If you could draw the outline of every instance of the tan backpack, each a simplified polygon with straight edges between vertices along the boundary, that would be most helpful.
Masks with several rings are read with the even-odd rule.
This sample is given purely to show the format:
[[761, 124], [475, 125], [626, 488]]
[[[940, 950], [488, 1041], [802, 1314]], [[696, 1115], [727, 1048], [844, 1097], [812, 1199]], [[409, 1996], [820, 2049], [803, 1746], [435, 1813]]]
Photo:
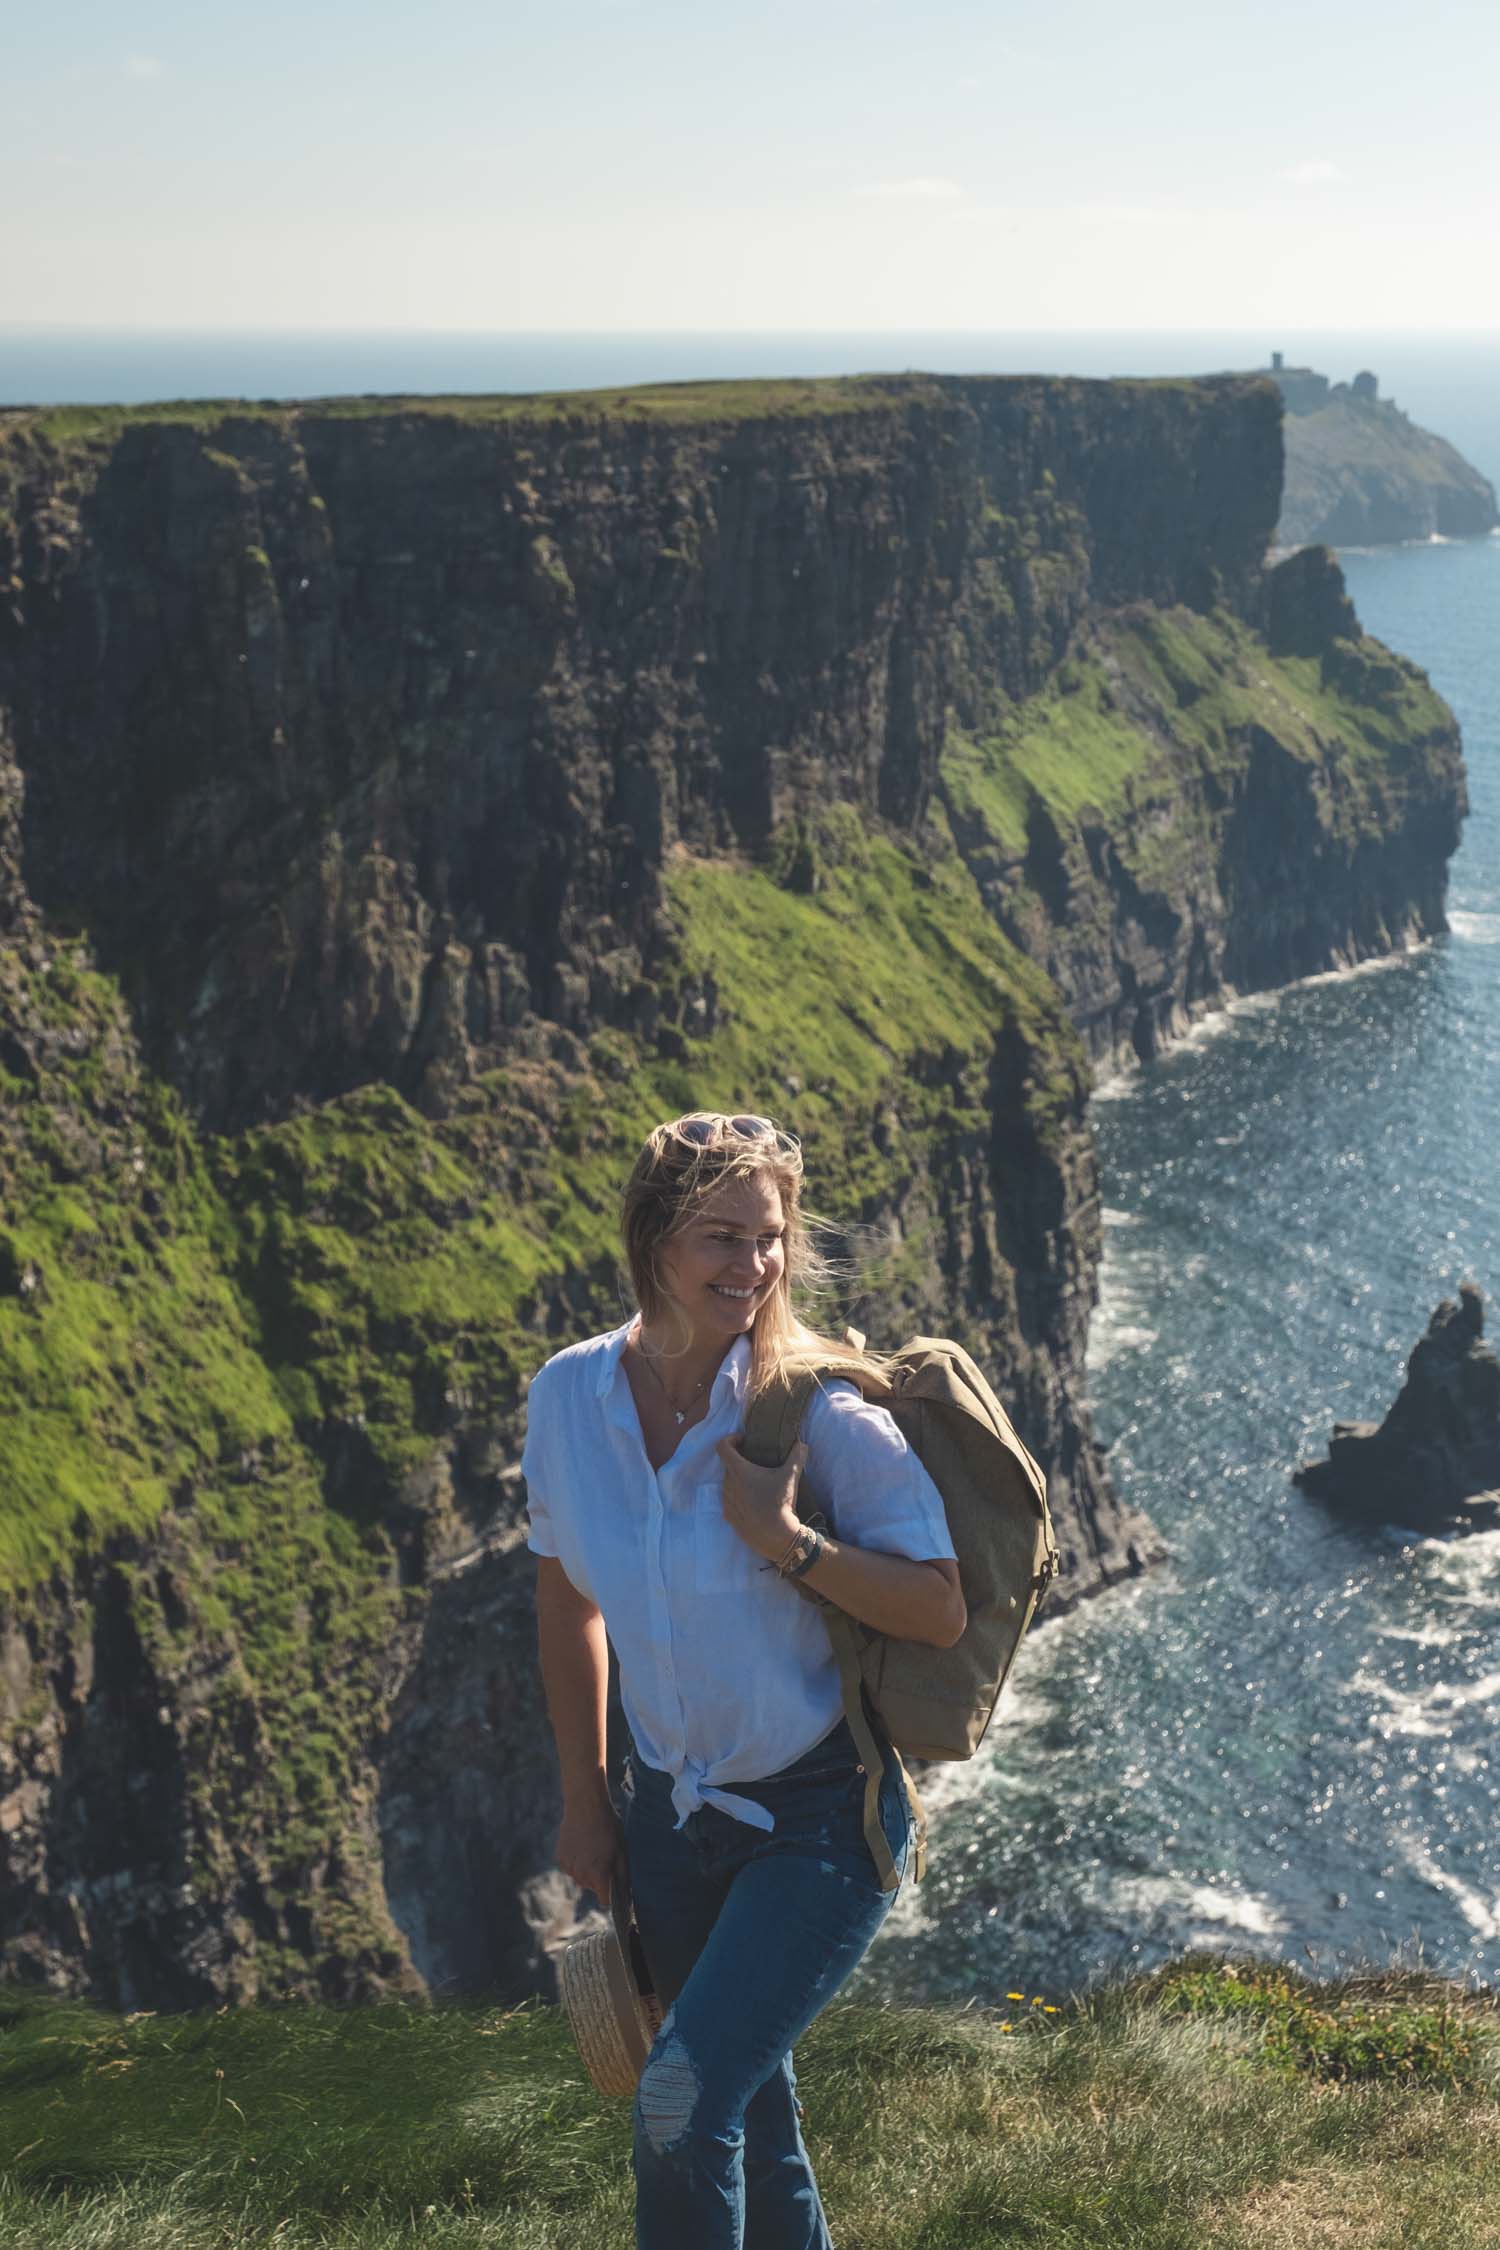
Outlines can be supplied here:
[[[972, 1758], [985, 1734], [1017, 1649], [1058, 1564], [1044, 1477], [974, 1362], [959, 1345], [945, 1340], [914, 1338], [889, 1361], [890, 1394], [871, 1392], [893, 1417], [942, 1495], [968, 1613], [966, 1629], [954, 1647], [943, 1649], [886, 1635], [856, 1620], [798, 1581], [798, 1590], [821, 1607], [840, 1672], [845, 1711], [867, 1775], [864, 1828], [885, 1889], [896, 1889], [899, 1878], [877, 1809], [884, 1758], [866, 1704], [877, 1714], [892, 1744], [916, 1821], [915, 1880], [925, 1870], [926, 1816], [899, 1754], [938, 1762]], [[781, 1465], [797, 1442], [813, 1391], [825, 1377], [860, 1382], [858, 1369], [831, 1361], [761, 1393], [749, 1409], [741, 1443], [747, 1458], [763, 1465]], [[802, 1519], [826, 1531], [827, 1520], [804, 1476], [797, 1503]], [[852, 1329], [846, 1339], [859, 1349], [865, 1340]]]

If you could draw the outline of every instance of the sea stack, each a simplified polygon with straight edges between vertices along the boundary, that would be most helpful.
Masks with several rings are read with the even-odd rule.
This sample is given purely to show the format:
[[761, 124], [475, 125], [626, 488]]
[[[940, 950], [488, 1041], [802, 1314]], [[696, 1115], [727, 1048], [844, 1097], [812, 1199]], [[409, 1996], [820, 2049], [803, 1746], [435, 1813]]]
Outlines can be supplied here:
[[1458, 1299], [1439, 1302], [1425, 1334], [1412, 1351], [1404, 1386], [1382, 1423], [1335, 1423], [1327, 1460], [1300, 1465], [1293, 1479], [1305, 1492], [1375, 1521], [1392, 1522], [1425, 1532], [1486, 1528], [1500, 1524], [1500, 1359], [1483, 1338], [1483, 1296], [1475, 1282], [1465, 1281]]

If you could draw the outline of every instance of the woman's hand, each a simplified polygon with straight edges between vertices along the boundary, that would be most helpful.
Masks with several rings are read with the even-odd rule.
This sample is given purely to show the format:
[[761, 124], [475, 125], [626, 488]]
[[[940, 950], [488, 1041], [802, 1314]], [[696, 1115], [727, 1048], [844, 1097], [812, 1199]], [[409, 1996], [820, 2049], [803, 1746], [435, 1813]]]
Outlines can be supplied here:
[[807, 1455], [807, 1445], [799, 1439], [785, 1463], [773, 1468], [748, 1462], [737, 1440], [725, 1438], [716, 1447], [724, 1469], [722, 1503], [725, 1520], [756, 1553], [772, 1563], [779, 1561], [801, 1524], [794, 1501]]
[[626, 1863], [622, 1823], [607, 1795], [574, 1805], [566, 1805], [555, 1845], [555, 1863], [583, 1889], [590, 1891], [601, 1905], [608, 1907], [613, 1879]]

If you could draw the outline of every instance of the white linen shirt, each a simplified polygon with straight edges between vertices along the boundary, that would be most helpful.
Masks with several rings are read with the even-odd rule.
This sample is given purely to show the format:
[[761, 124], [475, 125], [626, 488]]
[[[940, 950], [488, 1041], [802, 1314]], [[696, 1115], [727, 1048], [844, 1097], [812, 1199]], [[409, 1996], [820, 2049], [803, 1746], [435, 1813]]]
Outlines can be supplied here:
[[[671, 1774], [678, 1828], [705, 1802], [759, 1829], [775, 1826], [769, 1810], [723, 1785], [770, 1776], [801, 1756], [835, 1727], [843, 1708], [836, 1666], [821, 1614], [740, 1538], [723, 1514], [719, 1440], [740, 1432], [749, 1398], [750, 1340], [736, 1339], [713, 1381], [704, 1418], [685, 1430], [671, 1459], [653, 1471], [622, 1356], [632, 1321], [609, 1333], [571, 1345], [546, 1362], [530, 1384], [524, 1456], [532, 1552], [559, 1560], [572, 1586], [598, 1606], [618, 1658], [622, 1704], [634, 1742], [646, 1764]], [[805, 1472], [838, 1539], [916, 1560], [954, 1558], [941, 1495], [888, 1412], [841, 1380], [814, 1392], [802, 1432], [809, 1448]]]

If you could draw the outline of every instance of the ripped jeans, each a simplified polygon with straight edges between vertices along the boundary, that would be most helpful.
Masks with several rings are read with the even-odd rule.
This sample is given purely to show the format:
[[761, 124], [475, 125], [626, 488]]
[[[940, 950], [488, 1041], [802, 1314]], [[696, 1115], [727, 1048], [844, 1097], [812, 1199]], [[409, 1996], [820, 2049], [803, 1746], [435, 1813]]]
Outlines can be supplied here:
[[[638, 2250], [833, 2250], [800, 2126], [791, 2046], [846, 1981], [897, 1896], [883, 1891], [863, 1831], [864, 1770], [844, 1719], [829, 1736], [775, 1776], [731, 1786], [774, 1813], [775, 1830], [758, 1830], [709, 1805], [675, 1829], [670, 1777], [629, 1757], [623, 1812], [629, 1872], [642, 1941], [666, 2015], [643, 2070], [633, 2112]], [[880, 1796], [881, 1819], [898, 1869], [904, 1873], [911, 1822], [898, 1768], [888, 1756]]]

